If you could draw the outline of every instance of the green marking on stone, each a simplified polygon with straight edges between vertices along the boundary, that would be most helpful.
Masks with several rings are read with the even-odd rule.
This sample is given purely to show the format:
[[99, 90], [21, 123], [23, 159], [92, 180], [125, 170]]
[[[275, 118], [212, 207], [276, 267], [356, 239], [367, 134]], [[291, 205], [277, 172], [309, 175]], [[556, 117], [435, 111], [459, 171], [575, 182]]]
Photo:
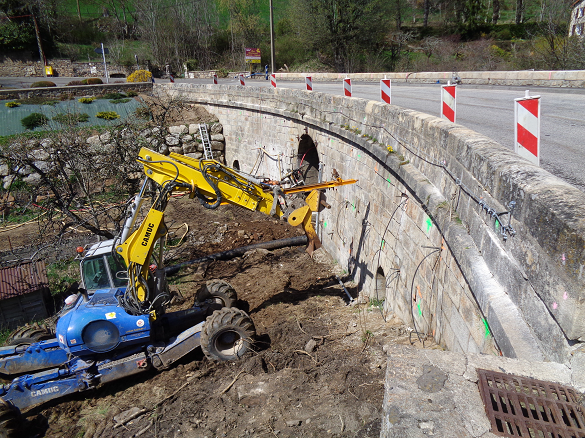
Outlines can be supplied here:
[[383, 250], [385, 245], [385, 241], [386, 240], [382, 239], [381, 244], [381, 249]]
[[323, 225], [324, 228], [328, 227], [327, 226], [327, 222], [324, 222]]
[[358, 154], [357, 157], [358, 161], [361, 157], [361, 154]]
[[427, 217], [426, 222], [427, 233], [430, 232], [431, 228], [432, 228], [432, 221], [430, 217]]
[[390, 175], [386, 180], [388, 183], [388, 187], [390, 187], [391, 183]]
[[489, 328], [487, 320], [484, 317], [482, 320], [483, 324], [484, 322], [485, 330], [485, 336], [486, 338], [490, 337], [491, 333]]
[[422, 316], [422, 313], [420, 303], [417, 303], [419, 316]]
[[353, 209], [355, 212], [356, 208], [356, 205], [354, 204], [352, 204]]
[[495, 227], [498, 232], [500, 228], [500, 223], [496, 218], [495, 223]]

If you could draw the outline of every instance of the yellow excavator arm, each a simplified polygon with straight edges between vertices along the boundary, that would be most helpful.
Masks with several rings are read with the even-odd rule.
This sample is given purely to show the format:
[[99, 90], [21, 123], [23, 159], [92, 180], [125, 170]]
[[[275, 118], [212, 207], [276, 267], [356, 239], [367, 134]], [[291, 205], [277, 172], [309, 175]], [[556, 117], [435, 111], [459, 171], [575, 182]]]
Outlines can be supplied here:
[[199, 160], [173, 153], [167, 156], [142, 147], [138, 160], [143, 166], [146, 177], [155, 182], [160, 189], [158, 195], [145, 218], [135, 231], [117, 246], [116, 250], [123, 258], [128, 266], [129, 282], [128, 289], [132, 299], [137, 301], [135, 307], [140, 307], [142, 313], [147, 312], [156, 317], [156, 303], [158, 290], [151, 277], [157, 277], [149, 269], [149, 262], [153, 253], [156, 241], [167, 234], [167, 229], [164, 223], [164, 212], [168, 201], [172, 192], [188, 192], [191, 199], [197, 197], [204, 207], [213, 209], [223, 204], [233, 204], [279, 218], [285, 214], [278, 199], [288, 194], [302, 192], [312, 192], [307, 196], [305, 205], [293, 211], [288, 218], [290, 224], [296, 226], [302, 225], [309, 240], [308, 252], [320, 247], [320, 243], [311, 222], [312, 213], [319, 210], [320, 190], [353, 183], [357, 180], [337, 180], [309, 186], [303, 186], [287, 189], [262, 183], [249, 176], [223, 165], [215, 160]]

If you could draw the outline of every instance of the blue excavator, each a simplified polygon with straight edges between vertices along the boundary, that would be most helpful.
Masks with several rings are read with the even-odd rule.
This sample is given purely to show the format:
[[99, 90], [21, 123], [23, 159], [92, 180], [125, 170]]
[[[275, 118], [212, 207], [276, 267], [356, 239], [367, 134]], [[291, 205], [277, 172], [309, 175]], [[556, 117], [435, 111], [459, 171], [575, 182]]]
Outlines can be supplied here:
[[[0, 377], [14, 379], [0, 387], [0, 437], [16, 437], [21, 429], [21, 410], [77, 392], [89, 390], [103, 384], [152, 369], [163, 370], [199, 346], [208, 358], [219, 361], [237, 360], [251, 348], [255, 334], [254, 323], [246, 312], [232, 306], [237, 299], [236, 291], [227, 283], [220, 280], [208, 281], [193, 307], [183, 311], [164, 312], [171, 299], [163, 263], [163, 240], [168, 232], [164, 220], [164, 213], [172, 193], [182, 192], [198, 200], [205, 208], [214, 209], [223, 204], [233, 204], [279, 218], [286, 217], [291, 225], [303, 226], [309, 242], [307, 250], [311, 252], [321, 246], [311, 222], [312, 213], [319, 210], [321, 190], [356, 182], [339, 178], [325, 183], [284, 188], [278, 184], [262, 182], [249, 175], [230, 168], [214, 160], [199, 160], [172, 153], [168, 157], [143, 147], [138, 156], [146, 177], [140, 191], [133, 200], [121, 234], [114, 240], [97, 244], [87, 250], [81, 260], [82, 283], [65, 301], [64, 307], [59, 313], [54, 334], [28, 328], [13, 337], [9, 346], [0, 348]], [[296, 193], [308, 193], [301, 208], [292, 209], [286, 200]], [[153, 201], [143, 220], [137, 223], [147, 193], [151, 193]]]

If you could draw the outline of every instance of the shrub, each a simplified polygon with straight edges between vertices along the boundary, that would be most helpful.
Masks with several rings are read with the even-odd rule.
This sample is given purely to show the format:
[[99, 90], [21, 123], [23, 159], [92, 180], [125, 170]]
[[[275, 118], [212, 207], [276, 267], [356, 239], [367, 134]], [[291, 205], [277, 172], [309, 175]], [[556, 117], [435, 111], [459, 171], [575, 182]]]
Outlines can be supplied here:
[[126, 97], [127, 96], [122, 93], [117, 92], [113, 92], [111, 93], [107, 93], [102, 96], [101, 97], [101, 98], [106, 99], [121, 99]]
[[139, 106], [134, 112], [135, 116], [144, 119], [150, 119], [151, 115], [150, 111], [148, 107], [149, 106], [143, 105], [145, 106]]
[[86, 78], [81, 81], [83, 86], [84, 85], [103, 84], [103, 81], [99, 78]]
[[130, 101], [132, 99], [126, 98], [121, 98], [119, 99], [113, 99], [109, 101], [110, 103], [115, 104], [126, 103]]
[[150, 82], [152, 79], [152, 73], [146, 70], [139, 70], [135, 71], [127, 77], [127, 82]]
[[37, 81], [39, 82], [34, 82], [31, 86], [31, 88], [48, 87], [56, 87], [56, 85], [54, 82], [48, 81]]
[[11, 108], [17, 107], [20, 106], [20, 103], [13, 101], [9, 102], [6, 102], [5, 105], [6, 107]]
[[37, 127], [47, 124], [48, 118], [44, 115], [40, 113], [33, 113], [28, 116], [24, 117], [21, 121], [21, 123], [26, 129], [33, 130]]
[[120, 115], [118, 114], [114, 111], [106, 111], [104, 112], [98, 112], [96, 115], [97, 118], [100, 118], [106, 120], [112, 120], [120, 118]]
[[96, 99], [93, 97], [83, 97], [78, 99], [79, 102], [85, 104], [90, 104]]
[[59, 101], [51, 100], [46, 100], [48, 101], [44, 101], [41, 105], [55, 106], [58, 102]]
[[129, 97], [134, 97], [138, 96], [138, 92], [137, 92], [133, 90], [130, 90], [126, 92], [126, 95]]
[[72, 81], [70, 81], [70, 82], [65, 85], [67, 86], [79, 86], [84, 85], [82, 81], [76, 80]]
[[76, 125], [79, 123], [88, 121], [90, 117], [87, 113], [60, 113], [53, 117], [52, 120], [57, 122], [61, 124], [64, 124], [72, 126]]

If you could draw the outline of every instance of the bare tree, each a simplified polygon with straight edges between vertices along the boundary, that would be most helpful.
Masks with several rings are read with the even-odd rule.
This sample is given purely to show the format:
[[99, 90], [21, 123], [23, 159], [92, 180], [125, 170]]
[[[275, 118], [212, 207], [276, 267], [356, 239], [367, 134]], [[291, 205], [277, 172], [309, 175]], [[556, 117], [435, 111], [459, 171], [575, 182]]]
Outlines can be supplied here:
[[492, 25], [496, 25], [500, 17], [500, 0], [493, 0], [492, 19]]
[[[131, 177], [139, 170], [135, 161], [141, 143], [136, 126], [123, 124], [99, 136], [93, 136], [88, 142], [88, 133], [72, 128], [51, 132], [41, 140], [16, 139], [0, 147], [0, 160], [8, 164], [17, 172], [26, 171], [34, 200], [43, 208], [42, 227], [46, 236], [62, 235], [71, 227], [78, 227], [99, 236], [112, 238], [122, 218], [125, 207], [124, 199], [135, 190], [135, 182]], [[16, 190], [10, 186], [8, 190]]]

